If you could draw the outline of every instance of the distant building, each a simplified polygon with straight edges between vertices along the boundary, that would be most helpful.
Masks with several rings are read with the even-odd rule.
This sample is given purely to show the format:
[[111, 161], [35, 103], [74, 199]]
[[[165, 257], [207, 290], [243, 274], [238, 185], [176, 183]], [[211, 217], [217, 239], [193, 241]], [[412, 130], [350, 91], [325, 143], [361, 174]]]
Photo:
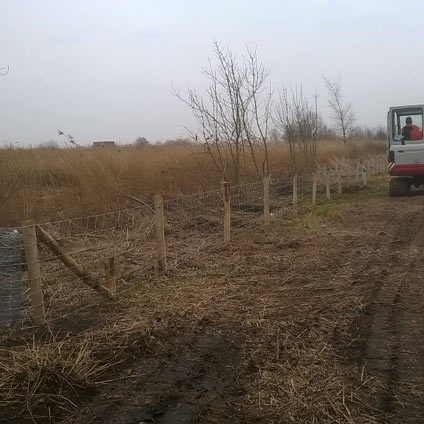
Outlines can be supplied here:
[[96, 142], [93, 142], [93, 147], [114, 147], [116, 146], [115, 141], [100, 141]]

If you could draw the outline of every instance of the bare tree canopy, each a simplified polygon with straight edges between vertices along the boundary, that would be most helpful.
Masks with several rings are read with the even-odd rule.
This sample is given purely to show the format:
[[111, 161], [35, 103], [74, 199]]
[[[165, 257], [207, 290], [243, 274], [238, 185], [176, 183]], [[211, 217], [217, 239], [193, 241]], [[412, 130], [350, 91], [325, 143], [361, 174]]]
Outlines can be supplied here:
[[292, 165], [292, 172], [296, 173], [302, 170], [313, 170], [315, 167], [317, 148], [317, 140], [319, 121], [317, 102], [317, 96], [314, 96], [314, 104], [310, 103], [303, 94], [302, 88], [289, 91], [285, 88], [280, 92], [279, 101], [276, 107], [274, 122], [276, 126], [283, 134], [289, 146], [289, 152]]
[[333, 79], [323, 76], [323, 79], [328, 92], [328, 104], [332, 113], [331, 117], [333, 121], [335, 129], [342, 140], [346, 143], [355, 120], [352, 104], [351, 102], [346, 102], [343, 97], [341, 87], [340, 77], [337, 79]]
[[269, 73], [259, 61], [256, 50], [248, 48], [245, 56], [240, 61], [228, 47], [222, 47], [216, 40], [213, 45], [214, 49], [215, 63], [209, 62], [208, 67], [203, 70], [210, 83], [205, 96], [200, 95], [196, 90], [190, 89], [186, 98], [174, 90], [174, 94], [181, 100], [190, 107], [198, 123], [198, 131], [192, 133], [194, 139], [203, 145], [225, 179], [229, 174], [233, 176], [236, 184], [240, 183], [246, 168], [246, 161], [252, 161], [258, 175], [268, 175], [269, 170], [267, 145], [271, 112], [272, 92], [267, 83]]

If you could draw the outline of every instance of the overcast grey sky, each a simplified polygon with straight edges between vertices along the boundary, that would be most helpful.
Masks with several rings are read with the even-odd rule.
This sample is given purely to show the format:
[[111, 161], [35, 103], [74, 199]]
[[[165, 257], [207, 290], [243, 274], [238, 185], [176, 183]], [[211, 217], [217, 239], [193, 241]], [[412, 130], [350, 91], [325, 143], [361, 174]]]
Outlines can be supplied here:
[[325, 93], [321, 75], [341, 76], [345, 96], [352, 101], [359, 124], [370, 125], [385, 124], [386, 111], [390, 105], [424, 103], [423, 84], [423, 30], [424, 1], [364, 0], [309, 0], [215, 1], [167, 0], [156, 1], [134, 0], [0, 0], [0, 63], [10, 65], [9, 75], [0, 78], [0, 144], [12, 142], [35, 144], [57, 138], [57, 129], [61, 129], [83, 143], [99, 140], [116, 140], [123, 143], [142, 135], [150, 140], [162, 140], [186, 135], [184, 127], [195, 128], [191, 112], [171, 94], [171, 84], [183, 91], [188, 87], [203, 90], [207, 82], [201, 71], [212, 54], [213, 38], [240, 54], [246, 45], [257, 46], [259, 57], [270, 71], [274, 87], [302, 84], [305, 93], [319, 92], [322, 111], [326, 113]]

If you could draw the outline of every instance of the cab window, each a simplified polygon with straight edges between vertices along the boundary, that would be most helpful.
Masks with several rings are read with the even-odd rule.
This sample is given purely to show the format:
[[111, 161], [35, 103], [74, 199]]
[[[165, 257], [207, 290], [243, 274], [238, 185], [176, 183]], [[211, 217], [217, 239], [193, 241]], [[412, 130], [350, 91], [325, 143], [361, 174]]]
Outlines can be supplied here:
[[418, 108], [420, 109], [402, 110], [394, 111], [393, 116], [393, 121], [392, 125], [393, 133], [393, 139], [405, 142], [423, 141], [423, 114], [422, 109]]

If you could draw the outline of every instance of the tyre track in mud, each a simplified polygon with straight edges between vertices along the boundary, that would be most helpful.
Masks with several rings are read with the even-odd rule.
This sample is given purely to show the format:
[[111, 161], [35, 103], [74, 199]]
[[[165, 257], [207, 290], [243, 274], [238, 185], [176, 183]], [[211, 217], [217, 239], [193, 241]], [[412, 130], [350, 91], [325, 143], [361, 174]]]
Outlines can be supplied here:
[[165, 424], [181, 424], [198, 422], [203, 414], [207, 415], [209, 408], [227, 408], [226, 401], [235, 378], [239, 357], [239, 351], [236, 334], [221, 329], [213, 331], [198, 330], [191, 333], [179, 335], [174, 354], [164, 356], [157, 362], [157, 357], [141, 361], [132, 365], [131, 372], [137, 377], [132, 381], [127, 383], [125, 387], [119, 386], [115, 388], [112, 385], [106, 394], [110, 399], [91, 406], [90, 411], [84, 419], [86, 423], [115, 423], [138, 424], [150, 423]]
[[[393, 233], [392, 240], [386, 247], [381, 263], [387, 270], [383, 278], [376, 280], [370, 288], [367, 296], [369, 305], [364, 309], [360, 322], [360, 336], [362, 340], [362, 362], [367, 372], [379, 376], [382, 386], [376, 400], [384, 415], [384, 423], [422, 423], [424, 419], [424, 319], [422, 277], [423, 264], [421, 251], [424, 247], [424, 213], [418, 205], [423, 199], [402, 199], [397, 201], [392, 201], [392, 212], [388, 215], [380, 214], [380, 218], [385, 220]], [[405, 213], [405, 208], [413, 211]], [[408, 205], [407, 200], [413, 204]], [[385, 265], [384, 255], [387, 259]]]

